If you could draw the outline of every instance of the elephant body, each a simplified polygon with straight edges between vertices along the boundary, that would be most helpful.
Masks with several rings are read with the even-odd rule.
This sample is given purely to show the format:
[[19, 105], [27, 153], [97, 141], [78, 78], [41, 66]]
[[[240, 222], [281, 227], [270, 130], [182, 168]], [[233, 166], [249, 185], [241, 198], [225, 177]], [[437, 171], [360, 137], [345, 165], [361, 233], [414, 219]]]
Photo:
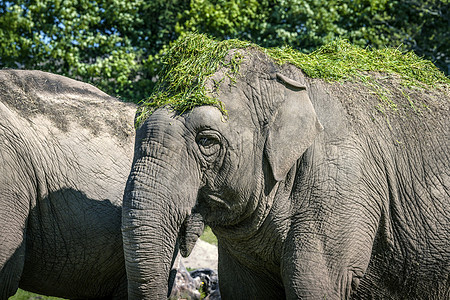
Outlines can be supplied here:
[[[396, 76], [373, 75], [378, 85], [388, 90], [398, 107], [383, 106], [371, 86], [355, 82], [331, 83], [306, 77], [300, 69], [288, 64], [279, 66], [258, 49], [238, 50], [243, 58], [236, 81], [230, 80], [225, 66], [215, 72], [206, 83], [208, 88], [224, 105], [228, 113], [227, 119], [215, 106], [200, 106], [179, 115], [166, 107], [157, 108], [137, 130], [134, 161], [125, 192], [122, 226], [130, 299], [163, 299], [168, 291], [159, 288], [168, 280], [171, 264], [179, 248], [185, 256], [189, 251], [185, 236], [195, 236], [196, 229], [189, 230], [191, 223], [201, 218], [210, 226], [218, 238], [220, 292], [225, 299], [450, 299], [450, 236], [449, 101], [448, 90], [405, 88]], [[166, 275], [156, 278], [149, 275], [154, 267], [163, 270]]]
[[6, 299], [15, 293], [18, 287], [37, 293], [75, 299], [91, 299], [106, 298], [125, 299], [127, 294], [121, 231], [121, 202], [127, 176], [132, 162], [134, 132], [133, 125], [135, 106], [118, 101], [90, 85], [61, 76], [37, 71], [1, 70], [0, 75], [0, 287], [0, 299]]

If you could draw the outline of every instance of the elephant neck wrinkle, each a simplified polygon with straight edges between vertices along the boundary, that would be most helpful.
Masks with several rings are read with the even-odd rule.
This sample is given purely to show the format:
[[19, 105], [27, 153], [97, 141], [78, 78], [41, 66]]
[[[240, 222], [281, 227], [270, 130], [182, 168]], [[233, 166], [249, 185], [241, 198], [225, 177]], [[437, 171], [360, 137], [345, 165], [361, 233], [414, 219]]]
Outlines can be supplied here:
[[286, 209], [290, 209], [289, 198], [290, 191], [286, 192], [286, 187], [284, 182], [278, 182], [267, 196], [261, 192], [257, 207], [250, 216], [235, 225], [229, 226], [222, 226], [212, 227], [219, 240], [222, 240], [229, 244], [244, 243], [247, 241], [255, 242], [255, 240], [260, 240], [264, 239], [263, 236], [270, 232], [273, 238], [277, 239], [285, 237], [290, 219], [281, 217], [279, 216], [288, 215]]
[[[284, 244], [290, 225], [290, 218], [286, 215], [280, 218], [280, 214], [284, 215], [283, 209], [290, 206], [285, 204], [289, 197], [284, 198], [278, 197], [270, 208], [266, 210], [264, 217], [257, 220], [248, 220], [243, 224], [236, 226], [231, 230], [228, 228], [223, 228], [223, 235], [220, 229], [217, 233], [220, 248], [224, 249], [228, 254], [241, 264], [259, 272], [264, 272], [270, 276], [274, 276], [274, 280], [281, 280], [279, 277], [282, 252], [282, 245]], [[256, 225], [256, 227], [250, 227]]]

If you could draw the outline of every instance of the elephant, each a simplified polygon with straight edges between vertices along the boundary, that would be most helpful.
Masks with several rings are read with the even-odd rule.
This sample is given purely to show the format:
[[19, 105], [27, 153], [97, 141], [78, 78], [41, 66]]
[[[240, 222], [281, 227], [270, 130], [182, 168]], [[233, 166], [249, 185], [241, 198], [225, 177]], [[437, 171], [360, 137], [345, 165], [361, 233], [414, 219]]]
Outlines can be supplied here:
[[127, 299], [127, 284], [121, 234], [122, 197], [133, 156], [135, 104], [123, 102], [106, 94], [93, 86], [62, 76], [39, 71], [17, 70], [0, 70], [0, 293], [0, 299], [7, 299], [15, 293], [18, 287], [36, 293], [74, 299]]
[[[180, 112], [168, 104], [155, 108], [137, 127], [133, 162], [124, 193], [122, 229], [130, 299], [164, 299], [171, 287], [171, 266], [179, 250], [183, 256], [188, 255], [203, 222], [211, 227], [218, 240], [218, 268], [220, 292], [223, 299], [450, 299], [450, 235], [449, 102], [448, 89], [410, 88], [402, 85], [398, 76], [373, 72], [372, 77], [379, 86], [391, 89], [390, 96], [397, 106], [384, 105], [372, 85], [357, 81], [331, 82], [309, 77], [293, 64], [279, 64], [259, 49], [250, 47], [229, 51], [224, 63], [205, 79], [205, 91], [222, 103], [226, 113], [216, 105], [199, 105]], [[236, 77], [228, 76], [236, 52], [242, 59]], [[160, 277], [151, 276], [154, 269], [162, 270]], [[195, 55], [196, 51], [186, 51], [184, 55]]]

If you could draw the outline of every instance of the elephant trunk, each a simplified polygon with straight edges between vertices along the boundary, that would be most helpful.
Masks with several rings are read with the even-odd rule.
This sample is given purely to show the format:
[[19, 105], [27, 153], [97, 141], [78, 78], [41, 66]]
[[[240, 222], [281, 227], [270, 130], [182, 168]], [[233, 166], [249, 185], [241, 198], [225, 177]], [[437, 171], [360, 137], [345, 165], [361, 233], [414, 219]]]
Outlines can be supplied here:
[[145, 156], [135, 160], [126, 187], [124, 195], [122, 228], [128, 285], [129, 299], [167, 299], [172, 285], [168, 283], [171, 267], [178, 252], [178, 244], [177, 239], [182, 226], [195, 204], [196, 196], [196, 191], [188, 175], [175, 167], [180, 159], [171, 157], [170, 161]]

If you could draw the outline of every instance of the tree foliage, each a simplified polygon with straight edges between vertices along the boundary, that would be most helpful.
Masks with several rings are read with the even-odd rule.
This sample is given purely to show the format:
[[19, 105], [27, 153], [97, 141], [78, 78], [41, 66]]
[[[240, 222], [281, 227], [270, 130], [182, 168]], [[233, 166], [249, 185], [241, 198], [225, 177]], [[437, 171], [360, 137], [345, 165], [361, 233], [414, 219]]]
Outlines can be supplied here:
[[424, 57], [432, 61], [443, 71], [448, 75], [450, 71], [450, 9], [449, 0], [409, 0], [405, 1], [400, 1], [396, 2], [395, 11], [396, 18], [389, 24], [394, 32], [403, 37], [401, 41], [405, 46], [405, 48], [412, 50], [419, 55]]
[[147, 2], [142, 0], [22, 0], [6, 1], [0, 0], [0, 67], [35, 69], [39, 69], [64, 75], [91, 83], [111, 94], [117, 95], [128, 100], [135, 100], [145, 97], [149, 92], [152, 78], [155, 72], [152, 62], [154, 57], [163, 46], [176, 38], [174, 30], [177, 13], [185, 8], [182, 1], [160, 0]]
[[[139, 0], [123, 1], [114, 0], [103, 3], [98, 3], [87, 0], [21, 0], [13, 2], [2, 2], [0, 8], [2, 12], [0, 37], [1, 43], [1, 65], [8, 67], [36, 68], [85, 80], [116, 94], [123, 92], [128, 77], [136, 68], [136, 54], [129, 38], [121, 33], [130, 30], [127, 24], [132, 23], [136, 13], [135, 6]], [[114, 87], [110, 86], [109, 79], [114, 79]]]
[[414, 50], [418, 55], [433, 60], [443, 71], [448, 72], [450, 41], [448, 30], [450, 8], [448, 0], [398, 0], [394, 1], [380, 0], [217, 0], [149, 0], [0, 0], [0, 67], [39, 69], [64, 75], [91, 83], [110, 93], [127, 100], [137, 101], [149, 95], [161, 66], [160, 56], [167, 50], [170, 43], [189, 32], [205, 33], [219, 39], [237, 38], [250, 41], [265, 47], [289, 45], [306, 53], [312, 52], [319, 47], [338, 38], [345, 38], [358, 45], [379, 48], [387, 46], [398, 47], [403, 50]]

